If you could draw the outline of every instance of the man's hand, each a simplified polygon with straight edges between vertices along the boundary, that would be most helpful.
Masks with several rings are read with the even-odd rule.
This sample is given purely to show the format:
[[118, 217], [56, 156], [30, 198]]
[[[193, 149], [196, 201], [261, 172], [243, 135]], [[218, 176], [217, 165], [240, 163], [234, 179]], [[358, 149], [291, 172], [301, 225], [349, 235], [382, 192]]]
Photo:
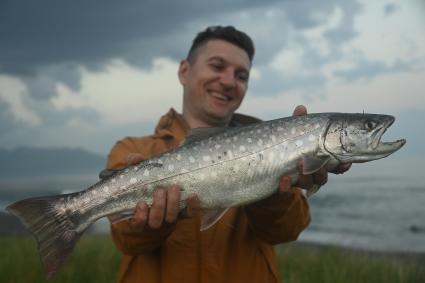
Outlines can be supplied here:
[[[132, 229], [142, 231], [147, 226], [154, 229], [158, 229], [165, 223], [170, 224], [175, 222], [179, 216], [179, 205], [181, 194], [180, 196], [181, 189], [177, 186], [172, 186], [167, 188], [163, 187], [158, 187], [154, 192], [152, 204], [150, 208], [144, 201], [140, 201], [137, 205], [135, 209], [133, 218], [129, 222]], [[183, 217], [193, 217], [199, 208], [199, 201], [196, 194], [190, 194], [187, 200], [187, 207], [180, 215]], [[143, 159], [142, 154], [132, 154], [128, 155], [128, 165], [132, 165], [140, 163]]]
[[[328, 178], [328, 174], [327, 169], [323, 167], [318, 171], [312, 174], [306, 175], [302, 174], [302, 168], [303, 164], [301, 163], [299, 166], [299, 174], [297, 183], [292, 187], [290, 177], [286, 176], [282, 176], [280, 179], [279, 189], [279, 193], [284, 194], [291, 194], [296, 187], [302, 188], [308, 190], [313, 189], [317, 189], [327, 183]], [[342, 164], [332, 171], [332, 173], [341, 174], [348, 170], [351, 166], [351, 162], [346, 164]], [[307, 110], [305, 106], [299, 105], [294, 109], [293, 116], [301, 116], [307, 114]]]

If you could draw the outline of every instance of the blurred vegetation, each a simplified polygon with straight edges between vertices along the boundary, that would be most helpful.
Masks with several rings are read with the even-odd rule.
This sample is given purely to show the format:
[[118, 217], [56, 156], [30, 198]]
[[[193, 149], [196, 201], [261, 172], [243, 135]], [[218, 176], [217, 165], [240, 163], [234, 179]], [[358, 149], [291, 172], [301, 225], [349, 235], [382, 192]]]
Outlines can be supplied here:
[[[425, 256], [393, 255], [355, 251], [334, 247], [323, 247], [311, 246], [300, 243], [278, 245], [277, 250], [279, 261], [279, 267], [284, 283], [312, 283], [329, 282], [333, 283], [383, 282], [387, 283], [398, 282], [425, 282]], [[57, 283], [85, 282], [89, 283], [96, 282], [102, 283], [115, 282], [119, 263], [120, 256], [108, 235], [85, 235], [79, 242], [64, 268], [58, 275], [49, 280], [46, 280], [41, 268], [36, 248], [36, 243], [32, 238], [23, 236], [15, 237], [0, 237], [0, 282], [5, 283], [40, 282]]]

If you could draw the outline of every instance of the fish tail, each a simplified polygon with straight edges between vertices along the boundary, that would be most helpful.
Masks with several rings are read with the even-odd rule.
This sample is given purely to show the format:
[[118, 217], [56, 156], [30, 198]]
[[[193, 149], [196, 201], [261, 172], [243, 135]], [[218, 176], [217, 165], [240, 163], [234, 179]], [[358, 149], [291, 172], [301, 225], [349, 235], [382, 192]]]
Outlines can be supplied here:
[[57, 273], [73, 249], [73, 248], [83, 232], [78, 230], [78, 223], [74, 223], [65, 211], [61, 197], [53, 196], [54, 197], [34, 198], [19, 201], [7, 207], [6, 210], [20, 219], [25, 226], [33, 235], [37, 241], [41, 262], [48, 279], [56, 273]]

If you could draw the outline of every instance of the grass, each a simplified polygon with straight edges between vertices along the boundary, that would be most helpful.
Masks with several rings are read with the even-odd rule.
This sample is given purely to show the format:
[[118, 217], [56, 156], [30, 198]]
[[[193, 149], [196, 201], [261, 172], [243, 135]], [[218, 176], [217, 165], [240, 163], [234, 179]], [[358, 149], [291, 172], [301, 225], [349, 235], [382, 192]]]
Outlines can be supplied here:
[[73, 283], [77, 282], [96, 283], [101, 283], [116, 282], [120, 256], [108, 235], [84, 235], [77, 244], [76, 248], [66, 263], [64, 269], [56, 276], [47, 280], [42, 270], [35, 241], [30, 237], [0, 237], [0, 282], [5, 283], [21, 283], [25, 282], [38, 283], [46, 282], [51, 283]]
[[350, 250], [338, 247], [320, 246], [315, 246], [296, 243], [281, 246], [277, 249], [279, 261], [279, 268], [283, 278], [283, 282], [298, 283], [305, 283], [309, 282], [322, 283], [328, 282], [337, 283], [363, 282], [402, 283], [425, 283], [425, 262], [424, 255], [420, 256], [393, 254]]
[[[279, 268], [285, 283], [316, 283], [325, 282], [338, 283], [371, 282], [375, 283], [383, 282], [387, 283], [404, 282], [421, 283], [425, 282], [424, 258], [414, 258], [386, 255], [379, 255], [331, 247], [316, 247], [296, 243], [278, 246]], [[15, 283], [30, 282], [39, 283], [43, 282], [56, 283], [85, 282], [89, 283], [96, 282], [108, 283], [116, 281], [116, 276], [119, 264], [119, 256], [108, 235], [86, 235], [79, 242], [72, 255], [59, 275], [47, 281], [42, 272], [36, 249], [35, 241], [29, 237], [0, 237], [0, 283]]]

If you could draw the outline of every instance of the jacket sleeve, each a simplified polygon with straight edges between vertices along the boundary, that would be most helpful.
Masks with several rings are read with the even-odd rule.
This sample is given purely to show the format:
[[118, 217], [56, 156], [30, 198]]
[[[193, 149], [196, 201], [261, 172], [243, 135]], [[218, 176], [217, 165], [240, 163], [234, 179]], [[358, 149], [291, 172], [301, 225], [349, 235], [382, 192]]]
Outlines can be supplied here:
[[243, 207], [248, 218], [249, 224], [251, 229], [256, 236], [272, 245], [296, 240], [301, 232], [307, 227], [310, 221], [309, 205], [300, 188], [296, 188], [294, 192], [290, 195], [285, 195], [275, 194], [264, 200]]
[[[134, 255], [146, 252], [152, 251], [159, 247], [172, 231], [175, 225], [164, 225], [158, 229], [152, 229], [147, 227], [141, 231], [132, 229], [127, 219], [119, 222], [111, 224], [111, 230], [112, 238], [116, 246], [123, 254]], [[130, 153], [142, 153], [137, 147], [130, 137], [116, 143], [108, 155], [107, 169], [120, 169], [128, 166], [127, 162], [127, 158]], [[148, 137], [146, 141], [149, 143]]]

